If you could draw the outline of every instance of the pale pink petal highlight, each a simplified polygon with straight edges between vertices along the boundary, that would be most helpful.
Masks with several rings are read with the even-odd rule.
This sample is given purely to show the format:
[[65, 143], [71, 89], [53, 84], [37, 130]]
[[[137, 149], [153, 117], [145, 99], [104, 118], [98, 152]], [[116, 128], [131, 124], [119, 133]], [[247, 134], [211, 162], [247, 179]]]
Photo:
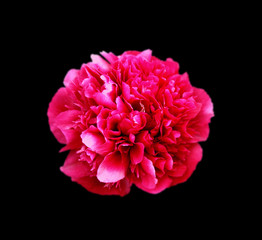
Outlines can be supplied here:
[[125, 177], [128, 165], [126, 164], [128, 164], [122, 157], [120, 152], [116, 150], [116, 152], [111, 153], [106, 156], [103, 161], [100, 165], [97, 172], [97, 177], [100, 182], [107, 183], [111, 183], [116, 182], [124, 178]]

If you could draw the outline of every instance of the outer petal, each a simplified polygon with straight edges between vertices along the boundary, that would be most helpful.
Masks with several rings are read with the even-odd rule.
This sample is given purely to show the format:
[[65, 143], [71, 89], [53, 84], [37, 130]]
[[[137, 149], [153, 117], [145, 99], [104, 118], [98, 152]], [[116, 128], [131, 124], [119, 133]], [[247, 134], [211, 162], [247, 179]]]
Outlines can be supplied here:
[[60, 88], [56, 93], [52, 99], [49, 105], [47, 115], [49, 116], [48, 117], [50, 128], [52, 132], [56, 138], [60, 143], [67, 144], [66, 139], [61, 131], [57, 126], [56, 121], [56, 117], [61, 113], [68, 110], [66, 106], [67, 105], [71, 104], [70, 103], [68, 96], [67, 89], [65, 88]]
[[[190, 150], [187, 156], [185, 163], [187, 167], [187, 168], [183, 176], [174, 178], [172, 185], [176, 185], [176, 184], [185, 182], [192, 174], [196, 168], [197, 164], [201, 161], [202, 157], [202, 149], [199, 143], [194, 143], [189, 150]], [[182, 170], [184, 169], [179, 169]]]
[[85, 177], [71, 180], [75, 181], [81, 185], [89, 191], [93, 193], [99, 194], [102, 195], [118, 195], [123, 196], [127, 195], [130, 191], [130, 184], [127, 179], [120, 180], [117, 186], [113, 186], [109, 188], [110, 187], [105, 187], [105, 184], [101, 182], [95, 177], [92, 177], [88, 176], [90, 177]]
[[141, 162], [143, 160], [144, 156], [144, 145], [141, 143], [135, 143], [133, 147], [130, 150], [130, 154], [131, 162], [136, 165], [137, 164]]
[[109, 71], [111, 68], [110, 64], [106, 61], [100, 56], [95, 54], [91, 54], [91, 58], [93, 63], [98, 64], [98, 65], [101, 69], [105, 71]]
[[126, 159], [122, 158], [121, 154], [119, 151], [115, 151], [115, 152], [108, 154], [100, 165], [97, 171], [97, 177], [100, 182], [109, 183], [113, 183], [118, 181], [124, 178], [126, 174], [128, 163]]
[[168, 68], [168, 72], [170, 75], [177, 74], [179, 70], [179, 63], [174, 61], [173, 59], [169, 58], [167, 58], [165, 62], [165, 64]]
[[89, 174], [89, 169], [88, 164], [85, 164], [85, 162], [79, 161], [79, 155], [74, 151], [70, 151], [65, 161], [63, 166], [60, 169], [63, 173], [72, 178], [72, 181], [74, 181], [78, 183], [88, 190], [89, 191], [93, 193], [104, 195], [118, 195], [123, 196], [129, 193], [130, 191], [130, 184], [127, 179], [122, 179], [124, 180], [119, 181], [117, 185], [109, 186], [111, 187], [106, 187], [104, 183], [99, 182], [97, 178], [95, 177], [88, 176]]
[[70, 152], [67, 158], [66, 159], [64, 164], [60, 169], [64, 174], [70, 177], [75, 178], [80, 178], [89, 175], [90, 171], [89, 165], [86, 162], [82, 161], [78, 161], [79, 159], [79, 155], [74, 152], [76, 151], [70, 151]]
[[74, 81], [78, 76], [79, 74], [79, 70], [75, 69], [72, 69], [68, 71], [64, 79], [64, 82], [63, 82], [66, 87], [70, 85], [70, 83]]
[[119, 59], [118, 58], [118, 57], [111, 52], [108, 53], [104, 51], [100, 52], [100, 54], [108, 60], [111, 64]]
[[205, 115], [208, 119], [209, 122], [210, 118], [214, 116], [213, 107], [213, 105], [211, 99], [208, 94], [207, 94], [205, 90], [198, 88], [193, 87], [194, 91], [194, 94], [196, 94], [195, 99], [202, 104], [202, 107], [201, 114]]
[[147, 60], [148, 61], [150, 61], [152, 56], [152, 50], [148, 49], [146, 50], [145, 50], [138, 54], [137, 57], [141, 57]]
[[75, 125], [75, 121], [81, 113], [80, 111], [76, 110], [67, 110], [69, 111], [65, 111], [56, 116], [55, 121], [56, 121], [56, 125], [61, 129], [69, 129]]
[[160, 179], [158, 179], [158, 181], [156, 185], [155, 184], [155, 188], [149, 188], [145, 187], [142, 183], [137, 184], [136, 182], [136, 185], [137, 187], [149, 193], [154, 194], [160, 193], [162, 191], [171, 186], [172, 180], [171, 178], [166, 175], [165, 175]]
[[142, 168], [146, 174], [142, 176], [142, 185], [146, 188], [150, 189], [154, 189], [155, 188], [158, 181], [155, 174], [155, 169], [152, 161], [144, 157], [142, 162], [141, 163]]
[[67, 92], [66, 88], [63, 87], [59, 89], [58, 90], [54, 96], [49, 104], [49, 106], [47, 114], [49, 118], [49, 122], [51, 122], [52, 124], [53, 119], [60, 113], [67, 110], [68, 109], [64, 106], [66, 105], [68, 96], [67, 97]]
[[211, 100], [207, 93], [202, 89], [194, 88], [194, 92], [196, 101], [202, 104], [202, 107], [200, 111], [196, 117], [192, 121], [188, 127], [194, 130], [195, 134], [192, 134], [196, 141], [204, 141], [208, 139], [210, 129], [208, 124], [209, 124], [211, 119], [214, 115], [213, 109], [213, 105]]
[[202, 156], [202, 150], [201, 146], [197, 143], [191, 145], [191, 147], [188, 155], [186, 161], [187, 168], [184, 174], [180, 177], [176, 177], [165, 175], [162, 178], [158, 179], [158, 181], [155, 187], [156, 188], [150, 188], [146, 187], [141, 183], [136, 183], [136, 186], [145, 191], [150, 193], [155, 194], [159, 193], [169, 187], [177, 184], [185, 182], [192, 174], [194, 171], [199, 161], [201, 160]]

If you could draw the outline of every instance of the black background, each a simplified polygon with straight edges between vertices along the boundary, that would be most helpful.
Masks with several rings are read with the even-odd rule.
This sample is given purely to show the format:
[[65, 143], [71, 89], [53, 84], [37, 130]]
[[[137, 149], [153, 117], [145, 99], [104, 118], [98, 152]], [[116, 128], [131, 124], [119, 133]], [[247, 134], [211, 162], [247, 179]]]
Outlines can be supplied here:
[[[200, 219], [218, 231], [216, 223], [220, 217], [224, 218], [223, 230], [228, 228], [231, 217], [236, 214], [235, 197], [238, 179], [232, 175], [232, 166], [236, 161], [232, 156], [232, 146], [231, 137], [234, 133], [229, 115], [234, 113], [231, 107], [234, 103], [234, 99], [229, 99], [231, 88], [235, 85], [233, 57], [236, 51], [235, 44], [235, 35], [239, 25], [231, 16], [230, 9], [211, 6], [208, 11], [198, 5], [198, 12], [192, 7], [191, 11], [186, 8], [174, 8], [170, 5], [156, 6], [152, 9], [134, 6], [129, 8], [121, 6], [120, 9], [97, 6], [84, 7], [80, 5], [74, 6], [68, 5], [66, 10], [52, 7], [35, 6], [34, 10], [18, 24], [20, 31], [15, 34], [20, 40], [16, 42], [16, 57], [23, 66], [21, 72], [26, 81], [20, 82], [23, 96], [27, 107], [22, 109], [25, 117], [20, 115], [22, 128], [20, 134], [29, 137], [31, 141], [25, 141], [19, 153], [27, 157], [22, 175], [13, 185], [19, 186], [16, 195], [20, 200], [22, 210], [33, 212], [32, 220], [47, 217], [48, 225], [47, 229], [56, 227], [59, 222], [79, 222], [80, 217], [82, 224], [111, 223], [113, 217], [122, 223], [133, 217], [135, 222], [129, 220], [127, 228], [132, 225], [142, 226], [145, 222], [151, 223], [151, 228], [158, 224], [168, 224], [174, 228], [175, 222], [200, 224]], [[68, 152], [58, 153], [62, 146], [58, 143], [50, 131], [47, 116], [48, 105], [56, 91], [63, 85], [63, 78], [70, 68], [80, 68], [82, 63], [90, 62], [90, 54], [97, 54], [101, 51], [110, 51], [118, 55], [128, 50], [140, 50], [151, 49], [154, 56], [164, 60], [169, 57], [180, 63], [180, 73], [188, 72], [192, 85], [206, 90], [213, 102], [215, 115], [211, 120], [209, 139], [202, 143], [203, 157], [196, 170], [187, 182], [170, 188], [158, 194], [154, 195], [142, 191], [133, 186], [128, 196], [101, 196], [89, 192], [59, 171], [59, 167], [63, 165]]]

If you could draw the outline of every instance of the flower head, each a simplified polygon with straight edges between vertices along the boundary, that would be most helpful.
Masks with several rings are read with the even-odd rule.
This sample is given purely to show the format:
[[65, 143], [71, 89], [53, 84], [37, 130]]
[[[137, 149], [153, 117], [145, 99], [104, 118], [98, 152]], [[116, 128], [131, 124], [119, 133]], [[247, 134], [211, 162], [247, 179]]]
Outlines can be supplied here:
[[91, 54], [92, 61], [81, 66], [80, 70], [72, 69], [65, 75], [64, 86], [58, 90], [49, 105], [48, 114], [50, 129], [58, 141], [65, 145], [61, 151], [71, 150], [60, 170], [74, 181], [85, 187], [88, 191], [104, 195], [119, 195], [123, 196], [129, 193], [132, 184], [149, 193], [158, 193], [169, 187], [185, 181], [191, 176], [202, 156], [202, 149], [198, 142], [207, 140], [209, 133], [209, 123], [213, 113], [213, 105], [209, 96], [204, 90], [191, 86], [187, 73], [179, 74], [179, 64], [169, 57], [165, 62], [153, 56], [151, 50], [139, 51], [128, 51], [117, 57], [112, 53], [100, 52], [103, 57]]

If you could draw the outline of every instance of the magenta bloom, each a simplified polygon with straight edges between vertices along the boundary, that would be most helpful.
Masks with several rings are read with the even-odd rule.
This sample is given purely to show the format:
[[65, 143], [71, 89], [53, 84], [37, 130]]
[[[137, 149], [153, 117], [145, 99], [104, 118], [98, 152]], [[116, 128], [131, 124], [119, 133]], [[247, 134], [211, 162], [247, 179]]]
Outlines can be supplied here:
[[73, 69], [68, 72], [64, 80], [65, 87], [59, 89], [50, 103], [48, 111], [49, 124], [52, 132], [58, 141], [65, 145], [61, 150], [70, 150], [61, 171], [91, 192], [104, 195], [119, 195], [123, 196], [129, 193], [132, 184], [147, 192], [155, 194], [160, 192], [167, 188], [186, 181], [191, 175], [202, 157], [202, 149], [198, 142], [207, 140], [209, 133], [209, 123], [213, 113], [213, 105], [209, 96], [203, 89], [192, 87], [187, 73], [179, 74], [179, 64], [169, 58], [163, 61], [153, 56], [151, 50], [139, 51], [128, 51], [117, 57], [112, 53], [100, 52], [104, 59], [98, 55], [91, 55], [92, 62], [82, 65], [80, 70]]

